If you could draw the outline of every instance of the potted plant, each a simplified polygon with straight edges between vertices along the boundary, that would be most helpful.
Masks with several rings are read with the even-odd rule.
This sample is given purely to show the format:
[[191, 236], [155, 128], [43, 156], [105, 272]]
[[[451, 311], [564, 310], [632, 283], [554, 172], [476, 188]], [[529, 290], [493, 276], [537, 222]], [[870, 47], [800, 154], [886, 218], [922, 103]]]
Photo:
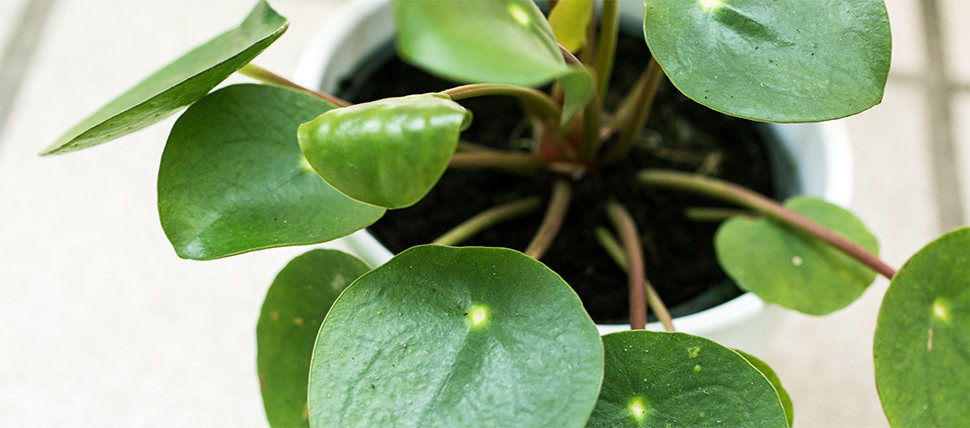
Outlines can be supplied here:
[[[410, 62], [468, 84], [446, 90], [351, 105], [331, 95], [310, 91], [249, 63], [286, 30], [286, 21], [261, 1], [241, 25], [180, 58], [67, 133], [43, 153], [63, 153], [99, 144], [150, 124], [189, 105], [174, 126], [161, 161], [158, 189], [162, 226], [180, 257], [206, 260], [275, 246], [317, 243], [338, 238], [372, 224], [388, 210], [411, 206], [426, 195], [449, 165], [467, 163], [551, 177], [553, 194], [538, 231], [523, 254], [512, 249], [423, 245], [406, 250], [374, 270], [353, 256], [330, 250], [313, 250], [289, 262], [268, 290], [258, 326], [259, 374], [270, 425], [607, 426], [791, 425], [791, 406], [772, 370], [752, 356], [693, 335], [633, 330], [601, 336], [577, 296], [561, 277], [538, 261], [554, 239], [574, 183], [610, 168], [628, 156], [647, 117], [658, 82], [666, 75], [682, 93], [716, 110], [764, 121], [820, 121], [856, 113], [879, 102], [888, 70], [889, 30], [883, 1], [829, 1], [823, 5], [763, 1], [737, 6], [718, 0], [691, 2], [648, 0], [642, 27], [655, 60], [615, 113], [602, 109], [617, 33], [618, 1], [604, 1], [599, 30], [594, 30], [592, 1], [556, 1], [548, 20], [531, 1], [395, 2], [399, 53]], [[738, 285], [772, 303], [813, 314], [832, 313], [857, 298], [877, 273], [893, 278], [880, 315], [874, 351], [877, 381], [887, 416], [894, 425], [959, 425], [968, 421], [968, 290], [970, 228], [948, 233], [919, 252], [898, 273], [873, 256], [875, 241], [856, 218], [839, 207], [809, 198], [795, 198], [783, 206], [743, 188], [701, 175], [655, 169], [636, 172], [639, 185], [705, 195], [742, 208], [719, 226], [715, 242], [720, 263]], [[531, 150], [509, 154], [458, 142], [472, 115], [458, 101], [497, 94], [519, 100], [532, 125]], [[629, 271], [630, 325], [635, 330], [645, 327], [647, 302], [661, 315], [665, 310], [645, 277], [637, 223], [622, 202], [607, 202], [605, 211], [613, 226], [600, 232], [602, 245]], [[456, 230], [464, 235], [535, 206], [525, 199], [502, 205]], [[237, 70], [271, 85], [235, 85], [209, 92]], [[532, 88], [552, 84], [548, 93]]]
[[[294, 75], [294, 81], [305, 87], [332, 93], [362, 91], [342, 88], [366, 88], [366, 93], [353, 99], [357, 102], [392, 96], [387, 91], [403, 93], [433, 92], [449, 88], [453, 84], [438, 81], [398, 61], [384, 65], [393, 53], [391, 43], [395, 30], [393, 9], [388, 0], [347, 2], [323, 25], [304, 51]], [[852, 174], [847, 131], [841, 122], [794, 124], [761, 123], [757, 130], [769, 137], [766, 142], [770, 172], [751, 167], [751, 174], [774, 177], [774, 197], [782, 199], [797, 195], [810, 195], [841, 206], [850, 204]], [[727, 280], [713, 280], [697, 275], [664, 283], [663, 263], [670, 264], [668, 256], [654, 257], [660, 266], [648, 266], [650, 276], [660, 278], [657, 285], [662, 295], [672, 288], [685, 289], [684, 281], [711, 286], [708, 290], [672, 308], [671, 313], [679, 331], [700, 335], [730, 346], [757, 352], [778, 325], [784, 310], [766, 304], [752, 293], [731, 294], [736, 288]], [[459, 189], [469, 188], [468, 181], [479, 177], [461, 170], [447, 172], [428, 196], [415, 207], [390, 213], [392, 220], [377, 222], [379, 235], [389, 235], [396, 251], [434, 239], [459, 221], [428, 221], [425, 217], [448, 217], [439, 208], [441, 199], [452, 199], [449, 205], [462, 204], [453, 197], [443, 196], [453, 181]], [[632, 69], [639, 73], [646, 64], [642, 37], [629, 37], [642, 32], [643, 7], [633, 8], [635, 2], [621, 3], [619, 21], [622, 38], [618, 47], [619, 71], [614, 72], [620, 79]], [[587, 237], [593, 248], [572, 252], [584, 254], [584, 260], [571, 270], [563, 269], [564, 263], [558, 259], [542, 259], [573, 286], [588, 279], [575, 271], [593, 272], [601, 286], [623, 282], [604, 273], [590, 253], [601, 252], [593, 238]], [[370, 227], [341, 240], [357, 256], [372, 266], [381, 265], [394, 255], [368, 231]], [[587, 294], [579, 292], [602, 334], [629, 329], [628, 325], [618, 324], [600, 308], [591, 308]], [[669, 134], [662, 136], [664, 147], [688, 147], [699, 139], [678, 139]], [[503, 123], [495, 113], [479, 109], [474, 112], [488, 127]], [[697, 159], [720, 159], [721, 152], [698, 148], [691, 151]], [[478, 241], [475, 245], [510, 246], [510, 238]], [[442, 223], [438, 231], [423, 232], [414, 224]], [[367, 72], [386, 80], [388, 89], [382, 92]], [[717, 134], [716, 138], [727, 140], [740, 138], [754, 140], [741, 132], [731, 135]], [[670, 223], [639, 219], [640, 224], [662, 228]], [[687, 103], [703, 109], [681, 96], [671, 101], [664, 99], [656, 103]], [[576, 238], [566, 237], [554, 242], [553, 251], [563, 242], [576, 242]], [[611, 294], [599, 288], [594, 293], [605, 301]], [[731, 170], [730, 161], [716, 161], [720, 169]], [[705, 136], [718, 127], [689, 131]], [[661, 322], [653, 321], [647, 329], [662, 330]], [[680, 117], [653, 120], [667, 123], [679, 121]], [[429, 82], [424, 88], [402, 82]], [[738, 144], [729, 142], [727, 150], [738, 151]], [[585, 213], [572, 212], [566, 216], [570, 220]], [[737, 121], [723, 120], [724, 126], [734, 126]], [[706, 253], [694, 246], [690, 253]], [[729, 180], [744, 180], [735, 173]], [[623, 308], [625, 300], [611, 305]], [[477, 141], [483, 138], [474, 135], [467, 138]], [[493, 184], [498, 180], [476, 179]], [[645, 237], [655, 231], [640, 231]], [[700, 161], [685, 166], [698, 167]], [[678, 207], [663, 207], [678, 212]], [[723, 119], [714, 113], [713, 120]]]

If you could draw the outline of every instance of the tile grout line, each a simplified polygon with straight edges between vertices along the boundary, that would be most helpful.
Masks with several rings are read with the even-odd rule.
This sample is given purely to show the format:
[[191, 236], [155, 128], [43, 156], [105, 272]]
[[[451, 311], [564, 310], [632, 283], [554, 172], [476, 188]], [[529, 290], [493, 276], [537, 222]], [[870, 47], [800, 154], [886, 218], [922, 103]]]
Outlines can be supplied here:
[[953, 133], [953, 122], [951, 108], [953, 84], [948, 80], [944, 50], [944, 40], [941, 27], [940, 8], [938, 0], [924, 0], [920, 2], [928, 60], [926, 85], [929, 101], [931, 159], [933, 163], [933, 178], [936, 189], [936, 199], [939, 210], [938, 215], [939, 226], [943, 232], [964, 224], [964, 218]]
[[0, 132], [5, 129], [6, 121], [8, 114], [19, 91], [24, 75], [28, 68], [32, 56], [43, 33], [44, 27], [55, 0], [29, 0], [23, 9], [17, 24], [0, 57]]

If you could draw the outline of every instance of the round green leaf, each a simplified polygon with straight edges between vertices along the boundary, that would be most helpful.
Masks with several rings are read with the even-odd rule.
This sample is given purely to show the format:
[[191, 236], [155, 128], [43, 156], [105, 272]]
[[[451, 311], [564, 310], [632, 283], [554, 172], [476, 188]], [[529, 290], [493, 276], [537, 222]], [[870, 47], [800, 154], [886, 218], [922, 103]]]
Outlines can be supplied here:
[[230, 86], [214, 92], [191, 106], [175, 123], [162, 156], [158, 180], [158, 205], [162, 227], [180, 257], [201, 260], [217, 258], [265, 248], [316, 243], [332, 240], [368, 226], [383, 215], [384, 210], [349, 199], [329, 186], [314, 173], [302, 156], [296, 136], [298, 125], [333, 107], [319, 99], [297, 91], [272, 86], [247, 84]]
[[442, 94], [423, 94], [397, 98], [389, 98], [338, 109], [331, 110], [300, 126], [298, 134], [300, 146], [310, 165], [329, 184], [349, 197], [365, 203], [387, 208], [404, 208], [417, 202], [431, 189], [444, 172], [455, 150], [460, 132], [470, 124], [472, 113]]
[[257, 366], [264, 407], [271, 427], [308, 427], [307, 399], [308, 377], [313, 346], [320, 326], [334, 301], [347, 285], [371, 269], [355, 257], [335, 250], [315, 249], [301, 255], [290, 261], [277, 276], [270, 287], [263, 303], [256, 329], [257, 339]]
[[788, 427], [786, 415], [775, 389], [762, 373], [737, 353], [710, 340], [681, 333], [670, 333], [635, 330], [606, 335], [602, 337], [605, 354], [605, 373], [601, 392], [587, 427], [699, 427], [714, 426], [737, 427]]
[[542, 13], [532, 0], [396, 1], [394, 5], [398, 30], [397, 43], [399, 55], [404, 59], [451, 80], [466, 83], [503, 83], [527, 86], [538, 86], [547, 83], [562, 73], [566, 66], [554, 34]]
[[743, 357], [752, 365], [762, 373], [775, 389], [777, 393], [785, 411], [787, 420], [789, 426], [793, 425], [793, 403], [789, 395], [782, 385], [779, 377], [768, 364], [756, 357], [739, 350], [735, 349], [733, 350]]
[[[811, 315], [824, 315], [845, 307], [857, 299], [875, 279], [875, 272], [840, 252], [820, 242], [764, 218], [754, 219], [737, 216], [723, 223], [715, 234], [715, 248], [718, 261], [727, 274], [743, 289], [754, 293], [764, 300]], [[839, 233], [873, 253], [878, 253], [878, 244], [875, 238], [858, 219], [846, 210], [823, 201], [806, 197], [795, 197], [786, 202], [787, 207]]]
[[898, 427], [934, 426], [939, 427], [967, 426], [970, 421], [970, 228], [962, 228], [942, 236], [916, 253], [894, 276], [886, 293], [878, 317], [873, 349], [877, 387], [884, 410], [891, 424]]
[[66, 153], [98, 145], [146, 127], [159, 121], [201, 98], [225, 79], [248, 63], [284, 33], [288, 25], [286, 19], [277, 14], [265, 1], [260, 1], [241, 25], [198, 47], [166, 66], [111, 102], [66, 133], [40, 154], [45, 155]]
[[826, 120], [847, 116], [865, 110], [881, 101], [889, 70], [891, 53], [891, 36], [886, 6], [882, 0], [743, 1], [736, 0], [646, 0], [644, 34], [651, 51], [673, 84], [688, 97], [711, 108], [728, 114], [756, 120], [780, 122], [801, 122]]
[[590, 73], [584, 67], [570, 66], [565, 63], [555, 35], [547, 20], [532, 0], [397, 1], [395, 5], [396, 22], [398, 27], [397, 48], [401, 58], [440, 76], [460, 83], [498, 83], [537, 87], [558, 79], [562, 80], [565, 98], [561, 122], [566, 123], [589, 103], [595, 91]]
[[424, 246], [410, 249], [355, 281], [335, 302], [319, 333], [311, 365], [309, 394], [311, 425], [318, 428], [354, 426], [435, 427], [583, 427], [595, 403], [603, 373], [603, 348], [596, 329], [575, 293], [560, 277], [536, 260], [509, 249]]

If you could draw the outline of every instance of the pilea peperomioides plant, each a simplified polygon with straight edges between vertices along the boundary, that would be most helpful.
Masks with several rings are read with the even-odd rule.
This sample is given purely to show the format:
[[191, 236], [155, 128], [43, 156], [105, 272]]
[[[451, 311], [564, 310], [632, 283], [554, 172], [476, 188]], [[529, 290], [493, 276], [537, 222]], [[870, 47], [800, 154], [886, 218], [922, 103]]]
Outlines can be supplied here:
[[[459, 83], [453, 89], [353, 105], [334, 96], [304, 89], [249, 62], [285, 32], [288, 22], [262, 1], [238, 27], [193, 50], [85, 120], [42, 153], [59, 154], [90, 147], [137, 130], [189, 106], [174, 125], [162, 157], [158, 181], [158, 204], [162, 227], [180, 257], [207, 260], [273, 247], [327, 242], [369, 226], [391, 209], [408, 207], [424, 197], [447, 168], [456, 166], [538, 171], [553, 176], [550, 202], [538, 232], [524, 253], [505, 248], [453, 247], [477, 231], [540, 207], [536, 198], [517, 201], [486, 211], [429, 245], [414, 247], [373, 269], [353, 256], [334, 250], [314, 249], [288, 263], [268, 290], [257, 329], [259, 378], [271, 426], [315, 426], [790, 426], [792, 406], [772, 369], [754, 357], [699, 337], [676, 332], [645, 276], [636, 220], [620, 202], [607, 203], [613, 230], [597, 229], [603, 246], [629, 274], [631, 331], [602, 336], [565, 280], [539, 262], [561, 225], [574, 183], [624, 160], [642, 130], [659, 83], [665, 76], [686, 96], [717, 111], [753, 120], [784, 122], [823, 121], [858, 113], [880, 102], [890, 62], [890, 30], [883, 0], [756, 1], [714, 0], [647, 0], [642, 30], [654, 59], [617, 111], [606, 111], [601, 98], [609, 84], [618, 30], [618, 1], [566, 0], [551, 2], [548, 17], [529, 0], [395, 1], [398, 54], [408, 62]], [[720, 263], [740, 287], [781, 306], [820, 316], [842, 308], [858, 298], [878, 273], [892, 279], [879, 316], [874, 352], [879, 393], [889, 420], [895, 426], [959, 426], [970, 422], [970, 229], [951, 231], [919, 252], [898, 273], [876, 258], [876, 241], [856, 217], [834, 205], [801, 196], [781, 205], [740, 187], [711, 178], [676, 171], [643, 170], [634, 184], [703, 195], [736, 205], [746, 213], [724, 220], [715, 239]], [[472, 118], [460, 100], [499, 95], [516, 98], [532, 125], [533, 144], [527, 153], [487, 150], [459, 140]], [[648, 300], [671, 332], [644, 331]], [[233, 85], [209, 92], [236, 71], [266, 83]]]

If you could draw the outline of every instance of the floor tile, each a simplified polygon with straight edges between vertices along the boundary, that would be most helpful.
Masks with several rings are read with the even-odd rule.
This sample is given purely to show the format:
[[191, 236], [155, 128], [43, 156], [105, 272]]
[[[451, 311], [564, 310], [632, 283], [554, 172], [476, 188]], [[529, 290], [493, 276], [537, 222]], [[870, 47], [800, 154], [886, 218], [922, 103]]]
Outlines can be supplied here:
[[964, 217], [964, 224], [970, 225], [970, 91], [964, 91], [957, 94], [954, 98], [953, 106], [954, 132], [956, 147], [957, 162], [962, 198]]
[[947, 63], [947, 71], [950, 78], [955, 82], [970, 88], [970, 26], [967, 21], [970, 17], [970, 0], [939, 0], [943, 24], [943, 34], [945, 38], [945, 51]]

